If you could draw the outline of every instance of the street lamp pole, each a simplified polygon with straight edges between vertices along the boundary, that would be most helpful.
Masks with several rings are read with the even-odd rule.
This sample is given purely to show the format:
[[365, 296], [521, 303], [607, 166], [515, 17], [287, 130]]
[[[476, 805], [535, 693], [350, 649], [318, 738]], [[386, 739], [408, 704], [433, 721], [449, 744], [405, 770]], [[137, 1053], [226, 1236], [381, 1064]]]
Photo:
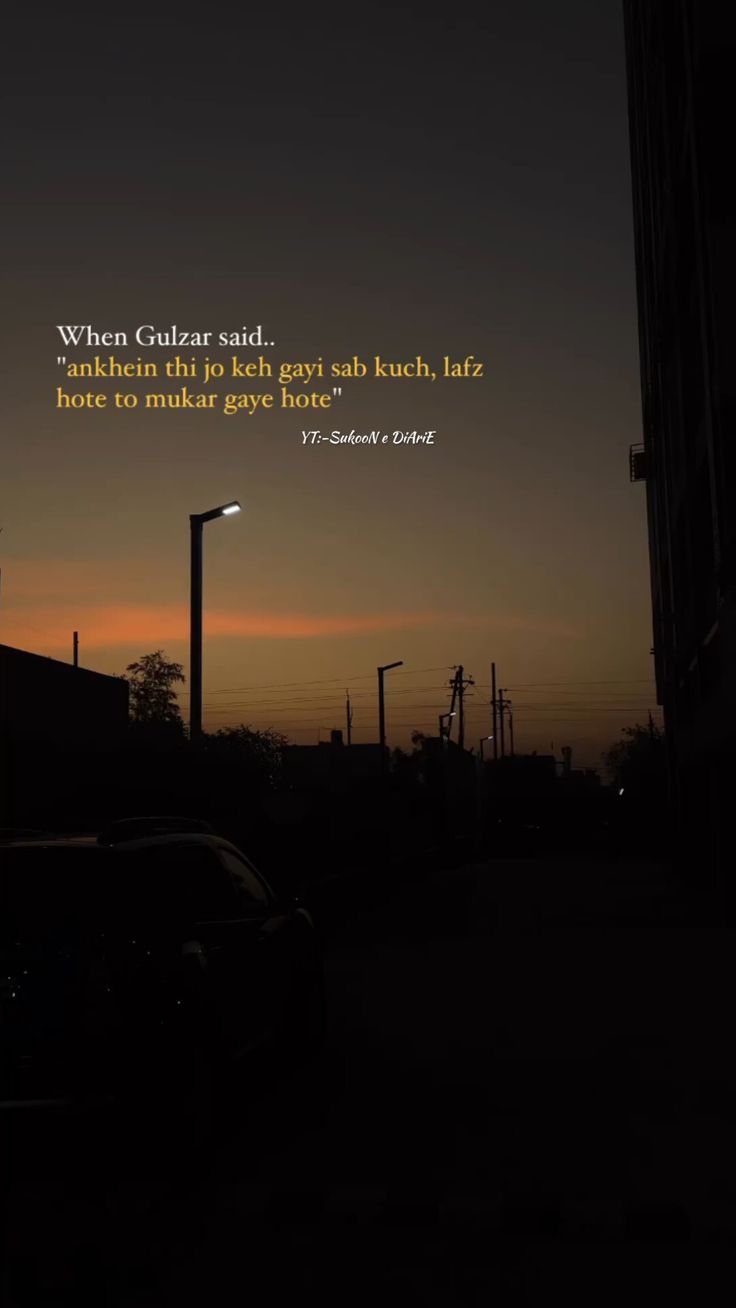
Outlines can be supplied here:
[[484, 761], [484, 745], [487, 740], [494, 740], [494, 736], [492, 733], [491, 735], [481, 738], [479, 744], [480, 753], [480, 757], [481, 765]]
[[196, 744], [201, 741], [202, 731], [202, 621], [203, 599], [203, 525], [214, 518], [231, 515], [240, 511], [240, 505], [236, 500], [201, 514], [190, 514], [191, 559], [190, 576], [190, 741]]
[[494, 762], [498, 757], [497, 720], [497, 713], [498, 707], [497, 698], [496, 675], [496, 664], [492, 661], [491, 668], [491, 681], [492, 695], [491, 699], [492, 717], [492, 737], [494, 742], [493, 751]]
[[190, 739], [193, 744], [201, 739], [202, 720], [202, 562], [203, 524], [199, 515], [190, 514], [191, 551], [190, 620]]
[[487, 799], [487, 789], [488, 783], [485, 772], [484, 744], [488, 741], [494, 741], [495, 749], [495, 732], [479, 739], [479, 765], [476, 770], [477, 778], [476, 797], [476, 853], [480, 856], [484, 847], [485, 830], [486, 824], [484, 820], [486, 811]]
[[403, 665], [403, 660], [377, 667], [378, 681], [379, 730], [381, 770], [383, 776], [386, 772], [386, 758], [385, 754], [386, 746], [385, 721], [384, 676], [386, 671]]
[[440, 742], [448, 740], [448, 732], [443, 725], [446, 719], [449, 721], [456, 716], [455, 711], [450, 711], [439, 715], [439, 728]]

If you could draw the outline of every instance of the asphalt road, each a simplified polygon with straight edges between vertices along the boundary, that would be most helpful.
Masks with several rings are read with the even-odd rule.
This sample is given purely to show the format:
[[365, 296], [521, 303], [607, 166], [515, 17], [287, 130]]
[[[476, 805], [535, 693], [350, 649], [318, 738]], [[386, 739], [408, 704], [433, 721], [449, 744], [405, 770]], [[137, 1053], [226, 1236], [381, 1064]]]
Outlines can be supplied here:
[[62, 1303], [133, 1308], [150, 1304], [238, 1304], [271, 1298], [346, 1305], [371, 1303], [541, 1305], [558, 1296], [567, 1304], [620, 1305], [627, 1299], [714, 1305], [733, 1301], [732, 1250], [736, 1233], [736, 1086], [731, 1011], [736, 979], [734, 932], [706, 924], [696, 907], [665, 890], [664, 870], [650, 865], [556, 864], [536, 861], [470, 867], [435, 876], [425, 890], [402, 886], [388, 905], [332, 928], [328, 944], [329, 1029], [323, 1055], [291, 1076], [239, 1093], [233, 1110], [219, 1114], [214, 1141], [203, 1156], [193, 1139], [180, 1139], [165, 1160], [152, 1141], [113, 1140], [89, 1126], [26, 1128], [12, 1140], [13, 1184], [5, 1187], [5, 1292], [9, 1308]]

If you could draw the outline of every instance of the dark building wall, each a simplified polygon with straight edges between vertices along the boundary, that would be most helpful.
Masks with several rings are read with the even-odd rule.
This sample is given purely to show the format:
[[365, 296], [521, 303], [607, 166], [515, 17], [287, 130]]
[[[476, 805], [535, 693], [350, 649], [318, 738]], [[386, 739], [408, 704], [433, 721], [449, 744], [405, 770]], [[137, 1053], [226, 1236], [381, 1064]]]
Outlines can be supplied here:
[[285, 767], [288, 778], [293, 784], [316, 785], [346, 785], [363, 780], [379, 780], [381, 773], [381, 747], [376, 744], [360, 744], [347, 747], [338, 739], [310, 746], [294, 745], [288, 746], [285, 752]]
[[736, 465], [734, 455], [736, 380], [734, 372], [735, 214], [730, 154], [736, 23], [732, 8], [712, 0], [624, 0], [638, 299], [641, 373], [656, 674], [669, 743], [672, 786], [689, 856], [712, 871], [727, 864], [736, 745]]
[[0, 824], [34, 823], [53, 816], [58, 822], [66, 797], [93, 775], [121, 743], [128, 721], [128, 687], [125, 681], [0, 644]]

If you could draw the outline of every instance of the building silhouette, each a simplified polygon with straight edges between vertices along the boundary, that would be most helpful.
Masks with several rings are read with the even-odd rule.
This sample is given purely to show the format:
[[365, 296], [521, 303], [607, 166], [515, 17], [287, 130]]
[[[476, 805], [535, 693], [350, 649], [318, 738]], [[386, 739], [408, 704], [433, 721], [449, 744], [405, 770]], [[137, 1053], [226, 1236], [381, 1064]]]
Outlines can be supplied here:
[[94, 779], [100, 777], [112, 795], [115, 787], [109, 761], [125, 736], [128, 718], [128, 686], [125, 680], [0, 644], [0, 826], [38, 825], [39, 818], [64, 822], [83, 788], [90, 788]]
[[734, 245], [734, 194], [727, 142], [732, 114], [736, 22], [732, 7], [709, 0], [624, 0], [637, 281], [644, 447], [642, 457], [632, 458], [632, 479], [646, 479], [656, 679], [668, 740], [671, 789], [685, 862], [704, 884], [710, 874], [721, 882], [733, 855], [734, 756], [736, 752], [736, 506], [734, 327], [736, 300]]
[[329, 742], [323, 741], [313, 745], [288, 745], [284, 753], [284, 762], [286, 774], [290, 783], [335, 788], [343, 788], [360, 782], [381, 779], [381, 748], [379, 744], [371, 743], [345, 745], [341, 730], [333, 729]]

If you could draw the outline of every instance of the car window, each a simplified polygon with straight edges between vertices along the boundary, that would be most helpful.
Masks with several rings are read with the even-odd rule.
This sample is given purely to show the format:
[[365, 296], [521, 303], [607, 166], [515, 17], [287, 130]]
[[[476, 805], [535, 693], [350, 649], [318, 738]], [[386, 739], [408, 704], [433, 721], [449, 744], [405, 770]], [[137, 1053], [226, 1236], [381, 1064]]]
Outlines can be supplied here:
[[49, 937], [70, 938], [101, 930], [114, 914], [116, 907], [112, 874], [113, 858], [106, 850], [48, 846], [0, 850], [0, 944], [12, 941], [34, 941]]
[[221, 848], [220, 855], [232, 877], [240, 903], [251, 910], [255, 905], [269, 905], [269, 896], [264, 886], [258, 877], [239, 856], [227, 849]]
[[231, 879], [223, 868], [213, 846], [175, 843], [127, 855], [130, 860], [130, 869], [121, 888], [121, 895], [130, 910], [140, 909], [162, 919], [183, 918], [193, 921], [219, 920], [237, 917], [238, 903]]

